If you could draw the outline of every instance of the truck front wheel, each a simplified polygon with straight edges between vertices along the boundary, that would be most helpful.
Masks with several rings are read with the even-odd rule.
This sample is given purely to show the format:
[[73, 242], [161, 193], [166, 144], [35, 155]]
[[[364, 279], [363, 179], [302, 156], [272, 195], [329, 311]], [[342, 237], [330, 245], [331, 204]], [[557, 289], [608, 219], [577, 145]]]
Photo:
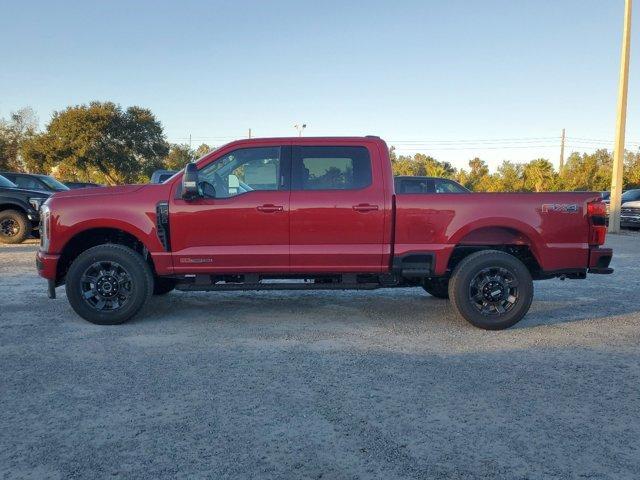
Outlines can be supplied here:
[[71, 305], [77, 314], [92, 323], [103, 325], [111, 325], [124, 323], [139, 312], [153, 292], [154, 280], [150, 267], [140, 254], [125, 246], [114, 244], [104, 244], [90, 248], [79, 255], [70, 266], [66, 278], [66, 294]]
[[533, 282], [529, 271], [519, 259], [506, 253], [492, 250], [486, 250], [471, 254], [463, 259], [455, 268], [449, 284], [449, 295], [454, 308], [471, 324], [482, 329], [497, 330], [508, 328], [520, 321], [529, 310], [533, 296]]

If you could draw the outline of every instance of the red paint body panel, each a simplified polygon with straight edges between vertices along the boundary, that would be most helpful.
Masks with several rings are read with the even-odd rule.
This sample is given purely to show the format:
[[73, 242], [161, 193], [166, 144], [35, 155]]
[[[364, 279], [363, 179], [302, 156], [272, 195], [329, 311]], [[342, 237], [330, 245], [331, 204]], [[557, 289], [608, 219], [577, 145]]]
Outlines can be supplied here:
[[332, 145], [347, 146], [364, 146], [368, 149], [372, 165], [372, 181], [369, 186], [355, 190], [341, 190], [291, 191], [290, 202], [291, 213], [290, 220], [290, 251], [291, 273], [319, 272], [380, 272], [387, 267], [381, 264], [384, 243], [389, 239], [385, 235], [386, 205], [384, 192], [386, 187], [382, 166], [387, 159], [382, 157], [375, 141], [356, 141], [343, 140], [332, 142]]
[[[454, 247], [459, 244], [483, 245], [528, 244], [543, 270], [548, 271], [576, 268], [587, 268], [589, 252], [588, 237], [589, 226], [586, 214], [586, 204], [598, 198], [599, 194], [578, 192], [557, 193], [489, 193], [409, 195], [397, 195], [396, 200], [396, 221], [395, 254], [400, 255], [415, 251], [431, 251], [436, 253], [436, 274], [441, 275], [445, 273], [450, 255]], [[578, 204], [578, 209], [575, 213], [555, 212], [542, 212], [542, 205], [551, 203]]]
[[[393, 257], [413, 252], [435, 253], [435, 275], [445, 274], [451, 253], [456, 245], [528, 245], [543, 270], [551, 272], [569, 269], [585, 269], [590, 266], [589, 227], [586, 204], [599, 198], [595, 193], [488, 194], [394, 194], [393, 179], [386, 143], [376, 137], [322, 138], [282, 138], [241, 140], [224, 146], [199, 160], [199, 169], [238, 148], [281, 146], [363, 146], [368, 149], [372, 164], [372, 183], [359, 190], [304, 191], [254, 191], [229, 198], [185, 201], [177, 194], [182, 178], [181, 174], [161, 185], [137, 185], [56, 193], [47, 203], [51, 211], [51, 239], [48, 251], [39, 253], [40, 275], [55, 280], [57, 260], [70, 240], [80, 233], [97, 228], [119, 229], [136, 237], [151, 254], [158, 275], [202, 273], [330, 273], [353, 272], [382, 273], [390, 271]], [[157, 202], [168, 202], [171, 251], [165, 251], [156, 231], [156, 208]], [[573, 211], [543, 210], [543, 205], [576, 205]], [[283, 208], [273, 211], [257, 210], [262, 205], [275, 205]]]

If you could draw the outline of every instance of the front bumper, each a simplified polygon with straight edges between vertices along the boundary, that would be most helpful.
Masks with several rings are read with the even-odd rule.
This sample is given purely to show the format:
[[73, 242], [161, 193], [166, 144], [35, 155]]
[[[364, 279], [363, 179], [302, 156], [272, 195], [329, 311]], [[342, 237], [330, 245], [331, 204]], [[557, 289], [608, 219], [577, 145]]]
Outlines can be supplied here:
[[36, 257], [36, 264], [39, 275], [44, 278], [48, 280], [56, 281], [57, 268], [57, 264], [61, 255], [52, 254], [48, 254], [38, 250]]
[[613, 253], [612, 249], [608, 248], [595, 247], [590, 249], [589, 256], [589, 265], [588, 272], [596, 274], [611, 274], [614, 270], [609, 267]]
[[48, 297], [52, 299], [56, 299], [55, 289], [57, 285], [56, 279], [57, 275], [57, 264], [61, 255], [47, 254], [39, 250], [36, 255], [36, 265], [39, 275], [47, 280], [48, 286]]
[[623, 227], [639, 227], [640, 229], [640, 215], [621, 215], [620, 221], [620, 225]]

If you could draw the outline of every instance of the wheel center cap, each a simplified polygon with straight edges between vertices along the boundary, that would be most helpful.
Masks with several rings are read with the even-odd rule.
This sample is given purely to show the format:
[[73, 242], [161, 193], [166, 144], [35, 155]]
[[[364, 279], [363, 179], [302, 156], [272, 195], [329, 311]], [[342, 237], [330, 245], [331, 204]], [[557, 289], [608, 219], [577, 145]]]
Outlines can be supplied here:
[[484, 297], [488, 301], [494, 302], [503, 298], [504, 294], [504, 286], [500, 282], [492, 281], [486, 284], [483, 288], [482, 292]]
[[106, 275], [99, 278], [96, 287], [98, 291], [102, 296], [109, 297], [115, 296], [118, 292], [118, 283], [115, 277], [110, 275]]

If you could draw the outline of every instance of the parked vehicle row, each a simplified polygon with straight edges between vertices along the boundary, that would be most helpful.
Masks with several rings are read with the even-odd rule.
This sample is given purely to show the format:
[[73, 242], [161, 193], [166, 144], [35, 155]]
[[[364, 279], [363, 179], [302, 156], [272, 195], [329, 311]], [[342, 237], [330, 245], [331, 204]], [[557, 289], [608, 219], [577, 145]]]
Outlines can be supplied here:
[[31, 235], [38, 236], [39, 210], [42, 203], [53, 193], [67, 191], [72, 188], [85, 188], [91, 186], [101, 186], [96, 184], [79, 182], [62, 183], [50, 176], [38, 174], [31, 174], [12, 172], [0, 172], [0, 243], [21, 243]]
[[141, 310], [152, 294], [164, 294], [175, 288], [188, 291], [350, 289], [421, 287], [437, 297], [449, 298], [460, 315], [479, 328], [500, 329], [516, 324], [528, 311], [533, 297], [533, 281], [556, 277], [584, 280], [588, 273], [610, 274], [611, 249], [603, 248], [606, 233], [605, 218], [606, 210], [599, 193], [579, 192], [547, 193], [465, 193], [454, 183], [442, 184], [430, 178], [393, 179], [387, 144], [377, 137], [245, 139], [222, 146], [161, 183], [58, 192], [42, 206], [41, 246], [37, 255], [38, 273], [48, 281], [50, 297], [55, 298], [56, 287], [65, 285], [68, 301], [78, 314], [94, 324], [116, 324], [125, 322]]
[[30, 190], [36, 190], [54, 193], [60, 191], [66, 191], [70, 189], [94, 187], [101, 187], [102, 185], [89, 182], [67, 182], [63, 183], [51, 176], [40, 174], [33, 174], [18, 172], [12, 172], [0, 171], [1, 175], [13, 183], [19, 188]]
[[26, 239], [30, 234], [37, 234], [39, 221], [39, 210], [43, 203], [50, 195], [50, 193], [39, 190], [22, 189], [2, 175], [0, 175], [0, 243], [20, 243]]
[[[621, 213], [620, 224], [622, 228], [640, 229], [640, 189], [631, 189], [623, 192], [621, 199]], [[610, 192], [602, 192], [603, 200], [605, 202], [608, 216], [610, 211]]]

